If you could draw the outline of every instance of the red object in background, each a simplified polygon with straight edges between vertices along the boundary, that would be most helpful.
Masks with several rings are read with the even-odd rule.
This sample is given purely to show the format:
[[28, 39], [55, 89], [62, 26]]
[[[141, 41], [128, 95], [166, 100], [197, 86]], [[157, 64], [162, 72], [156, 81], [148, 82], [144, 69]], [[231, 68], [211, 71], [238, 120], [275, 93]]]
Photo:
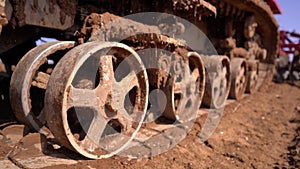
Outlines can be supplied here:
[[278, 4], [277, 0], [265, 0], [270, 7], [274, 15], [275, 14], [282, 14], [282, 12]]
[[[295, 51], [296, 50], [300, 51], [300, 34], [293, 32], [284, 31], [280, 31], [280, 45], [279, 43], [280, 50], [279, 54], [285, 54], [282, 52], [285, 52], [287, 54], [293, 54]], [[297, 43], [292, 41], [291, 39], [292, 37], [297, 39], [298, 37], [299, 41]]]

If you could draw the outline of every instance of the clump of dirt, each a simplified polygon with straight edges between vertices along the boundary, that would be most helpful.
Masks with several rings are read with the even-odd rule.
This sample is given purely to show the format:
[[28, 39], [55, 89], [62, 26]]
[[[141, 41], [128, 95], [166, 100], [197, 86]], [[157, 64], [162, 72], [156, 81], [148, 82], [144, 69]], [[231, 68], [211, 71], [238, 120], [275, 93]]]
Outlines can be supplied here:
[[147, 25], [128, 19], [120, 17], [110, 13], [106, 12], [107, 13], [100, 14], [92, 13], [91, 15], [87, 16], [84, 22], [83, 28], [81, 29], [81, 33], [84, 37], [84, 39], [80, 39], [81, 42], [88, 40], [91, 41], [119, 41], [127, 38], [137, 34], [138, 32], [149, 33], [153, 33], [160, 34], [160, 30], [155, 26], [151, 26]]
[[1, 145], [3, 146], [1, 146], [0, 147], [0, 160], [3, 160], [9, 152], [11, 149], [12, 148], [8, 146], [4, 146], [3, 145], [7, 145], [7, 141], [8, 141], [2, 133], [0, 133], [0, 145]]

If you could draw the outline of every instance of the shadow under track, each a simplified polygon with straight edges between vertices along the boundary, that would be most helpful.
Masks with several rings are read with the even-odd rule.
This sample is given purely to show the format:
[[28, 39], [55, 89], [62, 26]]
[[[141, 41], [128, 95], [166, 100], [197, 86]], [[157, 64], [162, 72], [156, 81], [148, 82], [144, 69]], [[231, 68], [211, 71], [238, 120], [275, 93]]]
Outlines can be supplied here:
[[13, 123], [16, 123], [16, 119], [12, 111], [9, 98], [9, 91], [10, 77], [8, 74], [1, 72], [0, 73], [0, 130]]

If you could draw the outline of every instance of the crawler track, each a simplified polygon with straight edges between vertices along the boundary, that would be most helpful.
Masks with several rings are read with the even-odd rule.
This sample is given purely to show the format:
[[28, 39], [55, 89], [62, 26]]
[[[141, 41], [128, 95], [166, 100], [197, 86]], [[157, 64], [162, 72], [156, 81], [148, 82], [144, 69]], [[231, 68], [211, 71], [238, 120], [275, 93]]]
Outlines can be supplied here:
[[[137, 3], [133, 0], [109, 4], [104, 0], [97, 3], [104, 5], [97, 10], [100, 14], [93, 13], [80, 21], [75, 20], [74, 24], [79, 24], [69, 29], [80, 25], [81, 30], [76, 32], [76, 41], [63, 41], [48, 43], [37, 47], [28, 52], [18, 64], [13, 74], [10, 89], [10, 98], [14, 112], [19, 122], [26, 124], [32, 129], [56, 140], [59, 144], [88, 158], [95, 159], [108, 158], [116, 154], [138, 158], [152, 156], [163, 152], [173, 147], [183, 139], [191, 129], [199, 114], [200, 107], [207, 107], [219, 110], [224, 108], [227, 97], [238, 100], [243, 98], [245, 92], [252, 93], [256, 91], [272, 72], [278, 41], [277, 24], [265, 3], [257, 0], [239, 1], [227, 1], [211, 0], [207, 1], [169, 0], [165, 3], [153, 1]], [[95, 10], [84, 3], [77, 4], [73, 0], [70, 9], [58, 2], [54, 5], [69, 10], [60, 12], [61, 25], [55, 22], [53, 28], [60, 29], [72, 25], [75, 17], [74, 9], [76, 5], [81, 6], [80, 11], [87, 11], [91, 12]], [[159, 15], [158, 20], [145, 23], [121, 16], [135, 12], [149, 12], [153, 9], [158, 12], [167, 12], [169, 15]], [[200, 44], [178, 37], [196, 28], [201, 29], [203, 33], [196, 32], [194, 37], [190, 37], [191, 41], [204, 36]], [[37, 25], [36, 21], [30, 22], [28, 16], [21, 17], [17, 11], [13, 17], [14, 21], [19, 20], [15, 25], [29, 24]], [[24, 10], [17, 2], [13, 1], [13, 7]], [[188, 20], [176, 19], [170, 14], [178, 15]], [[215, 49], [206, 49], [213, 45], [220, 54], [214, 53]], [[51, 10], [50, 5], [46, 3], [45, 10]], [[50, 21], [46, 20], [43, 26], [48, 27]], [[50, 60], [55, 63], [51, 66], [47, 64]], [[187, 20], [194, 24], [186, 25]], [[38, 8], [40, 4], [33, 4]], [[123, 8], [128, 7], [130, 11]]]

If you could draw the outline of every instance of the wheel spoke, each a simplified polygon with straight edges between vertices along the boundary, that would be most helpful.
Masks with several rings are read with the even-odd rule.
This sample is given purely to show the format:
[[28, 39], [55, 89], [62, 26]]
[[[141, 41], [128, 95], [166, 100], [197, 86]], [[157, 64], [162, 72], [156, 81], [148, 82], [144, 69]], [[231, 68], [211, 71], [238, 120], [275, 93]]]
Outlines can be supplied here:
[[98, 99], [102, 102], [105, 102], [105, 100], [101, 100], [102, 98], [98, 98], [95, 94], [95, 90], [85, 89], [76, 88], [71, 85], [70, 88], [70, 90], [68, 102], [68, 108], [75, 107], [82, 107], [91, 108], [98, 111], [99, 109], [99, 103], [100, 103]]
[[[212, 90], [211, 88], [213, 95], [213, 97], [218, 97], [220, 92], [221, 81], [221, 77], [219, 77], [215, 79], [211, 82], [214, 83], [210, 86], [212, 86]], [[215, 88], [217, 88], [217, 91], [215, 91]]]
[[227, 70], [227, 69], [224, 65], [223, 67], [220, 75], [222, 78], [226, 78]]
[[[221, 80], [225, 77], [226, 73], [226, 69], [224, 66], [223, 68], [218, 69], [218, 72], [217, 70], [216, 75], [214, 79], [212, 79], [213, 83], [212, 81], [213, 84], [212, 86], [213, 88], [215, 87], [219, 88], [221, 84]], [[224, 69], [224, 68], [225, 68], [225, 72]]]
[[237, 88], [237, 92], [238, 92], [242, 91], [245, 85], [245, 77], [244, 75], [245, 71], [244, 67], [241, 66], [238, 71], [239, 72], [237, 77], [236, 82], [237, 83], [239, 84]]
[[115, 86], [118, 87], [120, 90], [121, 88], [124, 93], [128, 93], [131, 89], [138, 85], [138, 80], [137, 76], [134, 71], [131, 71], [130, 73], [119, 82], [116, 82], [117, 85]]
[[107, 122], [101, 114], [96, 113], [91, 123], [87, 132], [87, 137], [97, 145], [99, 145], [100, 140], [103, 133], [107, 125]]
[[105, 55], [100, 57], [100, 66], [99, 70], [100, 78], [100, 82], [99, 86], [111, 86], [112, 83], [114, 78], [114, 71], [113, 66], [112, 55]]
[[111, 55], [105, 55], [100, 57], [100, 61], [99, 74], [100, 75], [99, 80], [100, 81], [98, 85], [95, 90], [95, 95], [100, 99], [100, 103], [103, 105], [104, 105], [109, 94], [110, 92], [111, 94], [113, 82], [115, 81], [114, 77], [113, 60], [112, 62], [113, 56]]
[[238, 90], [241, 91], [243, 90], [246, 84], [245, 83], [245, 77], [241, 77], [239, 80], [240, 85]]
[[177, 117], [178, 116], [182, 116], [184, 114], [185, 106], [188, 100], [189, 99], [185, 96], [183, 96], [182, 99], [180, 99], [176, 112]]
[[191, 74], [190, 77], [191, 82], [196, 83], [198, 78], [200, 75], [199, 70], [198, 69], [194, 69]]
[[250, 81], [251, 88], [253, 88], [254, 89], [256, 85], [257, 81], [257, 72], [256, 71], [252, 71], [251, 74], [251, 78], [249, 79]]
[[[132, 115], [134, 115], [134, 117], [131, 117], [125, 109], [122, 109], [118, 110], [118, 115], [115, 117], [113, 118], [116, 118], [120, 124], [121, 124], [122, 128], [128, 129], [132, 122], [135, 121], [139, 121], [141, 120], [141, 116], [140, 114], [136, 112]], [[126, 130], [122, 129], [124, 130], [122, 131], [128, 131]]]
[[[178, 118], [181, 122], [185, 122], [190, 120], [196, 117], [194, 117], [197, 113], [193, 112], [199, 107], [195, 107], [200, 105], [196, 102], [199, 102], [199, 98], [196, 97], [196, 95], [191, 95], [188, 97], [183, 97], [183, 99], [181, 99], [176, 112], [177, 112]], [[181, 114], [178, 114], [179, 113]]]
[[[211, 99], [217, 100], [223, 95], [223, 91], [221, 90], [226, 90], [223, 85], [224, 85], [224, 80], [226, 83], [226, 75], [227, 71], [226, 67], [221, 65], [221, 67], [219, 67], [217, 72], [216, 75], [215, 79], [212, 80], [211, 89], [213, 94], [212, 96], [213, 98]], [[225, 94], [225, 91], [224, 92]]]
[[227, 72], [227, 68], [224, 66], [222, 70], [221, 76], [220, 79], [220, 85], [219, 83], [220, 89], [220, 93], [221, 91], [220, 95], [221, 97], [221, 93], [223, 94], [227, 93], [226, 92], [227, 85], [226, 87], [227, 83], [227, 77], [226, 79]]
[[[180, 94], [181, 96], [177, 109], [175, 113], [181, 121], [184, 120], [186, 120], [185, 115], [187, 110], [188, 112], [189, 108], [190, 107], [187, 107], [188, 102], [192, 96], [197, 95], [196, 93], [195, 93], [198, 88], [198, 86], [197, 85], [195, 89], [196, 78], [197, 79], [196, 77], [191, 75], [189, 81], [183, 82], [178, 82], [174, 84], [174, 94]], [[199, 71], [193, 71], [194, 75], [197, 73], [194, 73]], [[189, 103], [190, 106], [194, 105], [192, 104], [194, 103]], [[195, 87], [190, 87], [193, 86]], [[193, 78], [195, 79], [192, 79]]]
[[132, 89], [136, 86], [138, 86], [138, 81], [137, 76], [133, 71], [131, 72], [119, 82], [114, 82], [111, 93], [112, 101], [112, 106], [114, 110], [124, 109], [124, 102], [126, 98], [125, 98], [126, 96], [130, 91]]
[[175, 83], [174, 84], [174, 93], [178, 94], [182, 93], [183, 89], [184, 86], [183, 86], [182, 82], [177, 82]]
[[245, 71], [244, 67], [240, 67], [239, 75], [238, 78], [241, 79], [244, 75]]

